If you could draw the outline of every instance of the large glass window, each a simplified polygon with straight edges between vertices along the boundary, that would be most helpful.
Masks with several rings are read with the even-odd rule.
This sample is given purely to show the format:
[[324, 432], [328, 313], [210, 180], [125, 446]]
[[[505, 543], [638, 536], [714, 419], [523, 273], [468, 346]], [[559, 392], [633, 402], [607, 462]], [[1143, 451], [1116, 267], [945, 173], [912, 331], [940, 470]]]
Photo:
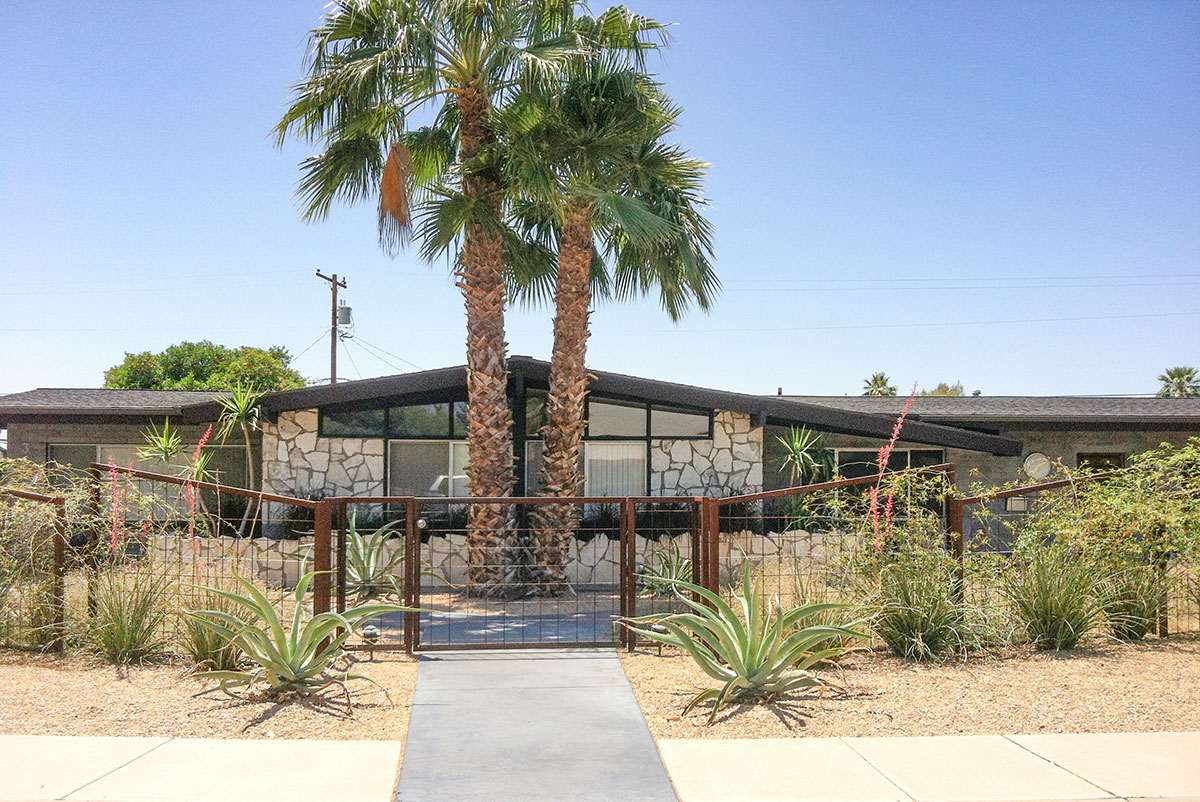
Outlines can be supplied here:
[[389, 492], [394, 495], [413, 496], [439, 496], [460, 497], [468, 495], [466, 468], [469, 461], [469, 452], [466, 443], [443, 440], [422, 441], [393, 441], [389, 443]]
[[434, 403], [432, 404], [410, 405], [390, 408], [388, 415], [388, 432], [390, 437], [437, 437], [446, 438], [451, 435], [450, 405], [446, 403]]
[[588, 405], [588, 437], [645, 437], [647, 430], [646, 407], [621, 404], [613, 402], [590, 401]]
[[327, 437], [383, 438], [385, 433], [385, 410], [381, 409], [341, 411], [322, 411], [320, 419], [320, 435]]
[[584, 444], [585, 472], [585, 494], [589, 496], [638, 496], [647, 493], [647, 444], [643, 442], [589, 442]]
[[710, 416], [705, 413], [699, 413], [661, 408], [652, 408], [650, 420], [650, 436], [658, 438], [679, 438], [708, 437], [710, 433]]
[[[838, 449], [837, 456], [839, 475], [843, 478], [855, 478], [878, 474], [878, 450]], [[944, 463], [944, 452], [939, 449], [894, 449], [889, 459], [889, 470], [896, 471], [911, 468], [928, 467]]]

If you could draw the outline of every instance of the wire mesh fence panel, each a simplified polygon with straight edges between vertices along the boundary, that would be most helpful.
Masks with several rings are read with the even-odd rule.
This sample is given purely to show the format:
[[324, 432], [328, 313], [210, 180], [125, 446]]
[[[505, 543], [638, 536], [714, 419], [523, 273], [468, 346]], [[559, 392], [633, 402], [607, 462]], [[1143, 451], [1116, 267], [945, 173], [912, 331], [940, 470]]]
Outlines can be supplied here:
[[[287, 622], [296, 614], [293, 592], [303, 576], [316, 570], [316, 501], [271, 496], [217, 484], [111, 466], [97, 466], [92, 473], [93, 512], [85, 550], [81, 555], [87, 573], [89, 605], [94, 607], [96, 593], [119, 593], [122, 587], [138, 588], [161, 580], [165, 605], [176, 611], [217, 609], [246, 615], [222, 599], [214, 590], [250, 595], [261, 592]], [[311, 613], [318, 604], [315, 590], [303, 598], [301, 614]]]
[[856, 599], [864, 593], [859, 580], [879, 562], [879, 556], [893, 552], [901, 538], [922, 539], [926, 548], [942, 552], [947, 546], [943, 537], [941, 499], [947, 491], [947, 464], [927, 468], [841, 480], [716, 500], [715, 544], [711, 550], [716, 563], [711, 584], [726, 595], [739, 593], [748, 572], [751, 582], [785, 606]]
[[[423, 648], [613, 644], [616, 632], [614, 622], [621, 614], [621, 513], [619, 504], [554, 502], [485, 503], [474, 500], [464, 503], [424, 499], [417, 510], [421, 544], [420, 613], [419, 645]], [[471, 520], [475, 515], [500, 525], [482, 526]]]
[[334, 499], [334, 594], [340, 606], [378, 599], [419, 607], [419, 613], [389, 613], [373, 619], [363, 633], [367, 642], [351, 644], [376, 648], [487, 648], [615, 644], [625, 639], [619, 620], [636, 612], [677, 609], [666, 596], [671, 577], [687, 577], [697, 534], [694, 506], [690, 499], [579, 498], [494, 500], [458, 498], [371, 497]]

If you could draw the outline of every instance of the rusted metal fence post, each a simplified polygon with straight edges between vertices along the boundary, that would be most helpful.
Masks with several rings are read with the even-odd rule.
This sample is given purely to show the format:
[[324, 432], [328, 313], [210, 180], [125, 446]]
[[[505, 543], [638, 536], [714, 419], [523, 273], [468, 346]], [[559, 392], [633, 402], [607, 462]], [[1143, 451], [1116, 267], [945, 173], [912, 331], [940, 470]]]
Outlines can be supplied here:
[[331, 538], [333, 505], [331, 499], [323, 499], [318, 502], [314, 512], [314, 567], [315, 575], [313, 579], [313, 611], [314, 615], [330, 611], [331, 605]]
[[954, 495], [947, 499], [946, 507], [947, 525], [950, 536], [950, 547], [956, 566], [955, 596], [961, 603], [965, 594], [965, 551], [964, 547], [965, 533], [965, 517], [963, 500]]
[[[633, 498], [624, 498], [621, 502], [620, 540], [619, 544], [622, 564], [621, 569], [622, 616], [628, 618], [636, 615], [636, 603], [637, 583], [635, 574], [636, 570], [636, 506]], [[623, 626], [622, 639], [631, 652], [636, 646], [636, 633]]]
[[406, 652], [411, 655], [419, 644], [420, 619], [416, 610], [420, 602], [420, 581], [421, 541], [418, 523], [418, 507], [414, 499], [409, 498], [404, 501], [406, 526], [405, 533], [404, 587], [404, 605], [410, 609], [404, 613], [404, 643]]

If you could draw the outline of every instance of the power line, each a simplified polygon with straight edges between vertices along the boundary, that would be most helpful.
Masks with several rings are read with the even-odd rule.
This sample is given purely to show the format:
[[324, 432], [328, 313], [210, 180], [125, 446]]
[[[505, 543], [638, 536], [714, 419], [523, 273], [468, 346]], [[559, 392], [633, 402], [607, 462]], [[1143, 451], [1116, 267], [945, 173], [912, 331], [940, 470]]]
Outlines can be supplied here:
[[387, 359], [383, 354], [379, 353], [375, 347], [371, 347], [367, 344], [360, 341], [357, 343], [364, 351], [371, 355], [377, 360], [391, 368], [401, 373], [408, 372], [408, 369], [402, 367]]
[[321, 332], [313, 342], [304, 349], [289, 360], [289, 366], [293, 364], [301, 357], [315, 346], [319, 342], [324, 339], [327, 333], [323, 327]]
[[1200, 315], [1200, 311], [1108, 316], [1095, 316], [1052, 318], [1033, 318], [998, 320], [943, 321], [918, 323], [841, 325], [829, 326], [737, 328], [717, 329], [682, 328], [660, 329], [627, 329], [623, 331], [632, 333], [641, 332], [678, 332], [691, 334], [710, 333], [792, 332], [799, 331], [824, 331], [945, 327], [970, 326], [993, 326], [1036, 323], [1076, 322], [1163, 318], [1191, 316]]
[[345, 351], [347, 357], [350, 361], [359, 379], [362, 379], [362, 373], [358, 368], [356, 363], [351, 353], [349, 348], [346, 348]]
[[845, 283], [874, 283], [892, 281], [898, 282], [929, 283], [944, 281], [995, 281], [993, 282], [1040, 280], [1044, 281], [1132, 279], [1163, 278], [1200, 278], [1200, 273], [1165, 273], [1163, 274], [1121, 274], [1099, 275], [1094, 274], [1054, 276], [1044, 275], [994, 276], [964, 276], [958, 275], [934, 277], [911, 277], [889, 276], [877, 278], [793, 278], [732, 279], [722, 283], [728, 284], [755, 283], [828, 282]]
[[361, 337], [356, 337], [357, 341], [364, 345], [368, 346], [412, 367], [418, 370], [424, 370], [424, 368], [414, 363], [379, 346], [363, 340]]

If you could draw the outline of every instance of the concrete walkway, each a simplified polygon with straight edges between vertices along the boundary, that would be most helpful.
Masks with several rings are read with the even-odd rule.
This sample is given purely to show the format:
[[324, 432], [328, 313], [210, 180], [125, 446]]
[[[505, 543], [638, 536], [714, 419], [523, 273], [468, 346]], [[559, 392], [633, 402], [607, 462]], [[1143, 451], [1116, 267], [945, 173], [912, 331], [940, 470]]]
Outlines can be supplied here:
[[1051, 800], [1200, 800], [1200, 732], [1175, 733], [1091, 734], [943, 737], [726, 740], [662, 740], [658, 744], [682, 802], [986, 802], [1047, 802]]
[[244, 740], [0, 735], [0, 801], [41, 802], [48, 799], [99, 802], [294, 802], [299, 799], [323, 799], [341, 802], [387, 802], [392, 799], [401, 752], [401, 743], [394, 741]]
[[675, 802], [676, 796], [617, 656], [612, 649], [442, 652], [422, 655], [397, 796], [398, 802], [506, 802], [510, 800], [561, 802]]

